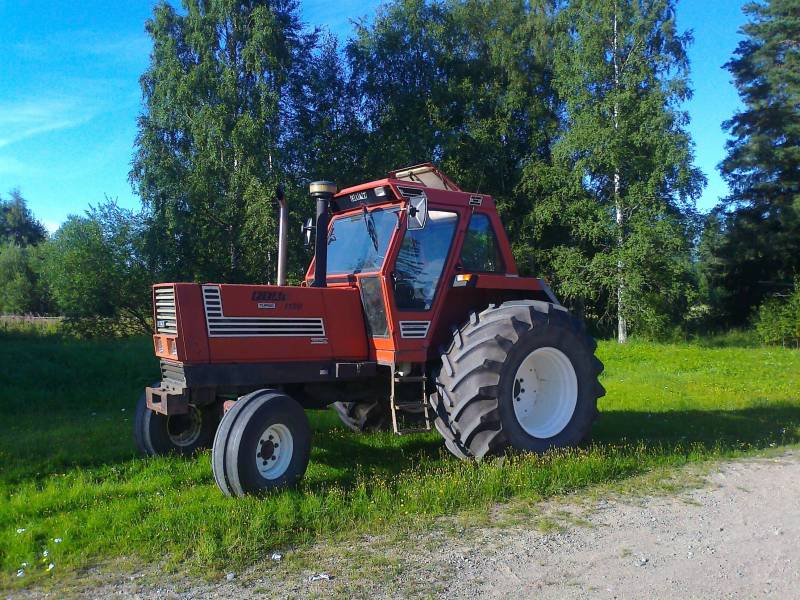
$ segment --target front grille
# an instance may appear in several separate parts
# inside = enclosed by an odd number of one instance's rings
[[[229,317],[224,314],[219,286],[207,285],[202,288],[209,337],[315,337],[324,338],[326,334],[323,319],[319,317]]]
[[[179,362],[170,361],[163,359],[160,362],[162,386],[177,387],[185,387],[186,383],[186,379],[183,364]]]
[[[237,317],[225,318],[216,318],[208,317],[208,323],[209,337],[243,337],[247,336],[266,337],[326,337],[322,318],[242,318]]]
[[[157,333],[177,335],[176,305],[175,300],[175,291],[172,285],[167,287],[156,287],[154,293],[156,328]]]

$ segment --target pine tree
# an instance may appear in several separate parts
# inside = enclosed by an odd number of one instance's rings
[[[786,293],[800,272],[800,7],[797,0],[771,0],[746,4],[744,10],[750,20],[742,29],[746,38],[740,42],[733,57],[725,66],[732,74],[744,107],[723,125],[732,136],[727,145],[728,154],[719,167],[732,192],[718,212],[726,235],[716,250],[713,263],[708,265],[709,275],[727,289],[719,306],[728,324],[741,325],[750,317],[753,309],[768,295]]]
[[[47,238],[47,232],[43,225],[34,217],[19,189],[13,189],[9,194],[9,200],[4,200],[0,196],[0,244],[9,243],[19,246],[37,245]]]

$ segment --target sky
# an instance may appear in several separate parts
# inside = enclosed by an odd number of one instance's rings
[[[18,187],[38,219],[52,232],[71,214],[78,214],[109,197],[132,209],[140,205],[128,181],[138,114],[141,110],[141,94],[138,79],[148,64],[150,43],[143,26],[153,7],[152,0],[130,0],[119,2],[101,0],[0,0],[0,196]],[[709,180],[697,206],[706,212],[728,191],[715,167],[724,156],[725,135],[720,126],[740,105],[728,72],[722,69],[740,40],[738,29],[745,21],[740,9],[746,0],[678,0],[678,27],[693,30],[695,41],[689,50],[694,96],[685,106],[691,117],[690,132],[696,144],[696,163]],[[373,16],[379,0],[300,0],[303,22],[326,28],[345,41],[350,33],[352,20]]]

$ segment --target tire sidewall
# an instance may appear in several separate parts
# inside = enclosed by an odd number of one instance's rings
[[[595,416],[596,406],[592,388],[594,377],[591,364],[592,354],[584,344],[581,336],[576,335],[567,328],[555,324],[551,322],[535,325],[532,329],[524,333],[510,351],[501,369],[498,402],[503,431],[508,442],[515,448],[537,452],[541,452],[554,448],[577,445],[585,436]],[[532,436],[523,429],[517,419],[514,408],[513,388],[517,370],[525,358],[534,351],[545,347],[550,347],[560,350],[569,360],[574,368],[577,381],[577,399],[575,409],[568,423],[561,432],[549,438],[537,438]]]
[[[252,406],[244,408],[237,416],[236,422],[233,426],[226,453],[226,470],[236,478],[229,483],[241,493],[262,493],[270,489],[293,486],[303,477],[310,457],[311,433],[307,418],[303,409],[291,397],[275,392],[271,392],[251,399]],[[277,424],[281,424],[287,427],[292,435],[293,449],[291,459],[285,471],[279,478],[267,479],[259,471],[255,459],[257,447],[261,436],[268,427]]]
[[[176,445],[170,438],[168,431],[169,417],[155,412],[147,408],[145,395],[143,392],[137,405],[136,417],[134,423],[135,430],[134,435],[137,447],[143,453],[150,456],[157,456],[173,454],[189,456],[200,450],[211,446],[219,422],[216,405],[196,407],[201,417],[201,426],[197,438],[190,444],[182,446]]]

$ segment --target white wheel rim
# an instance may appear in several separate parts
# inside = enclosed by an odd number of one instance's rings
[[[199,439],[202,428],[202,415],[199,409],[193,405],[189,405],[188,413],[184,415],[167,416],[167,434],[171,443],[178,447],[186,447],[192,445]]]
[[[288,427],[282,424],[273,424],[266,428],[260,437],[256,448],[255,459],[259,473],[265,478],[271,480],[281,477],[287,470],[293,454],[293,438]]]
[[[553,437],[561,433],[571,420],[577,404],[578,385],[575,370],[569,358],[561,351],[552,347],[542,347],[531,352],[522,362],[516,371],[512,393],[512,401],[517,421],[526,433],[536,438],[544,439]]]

